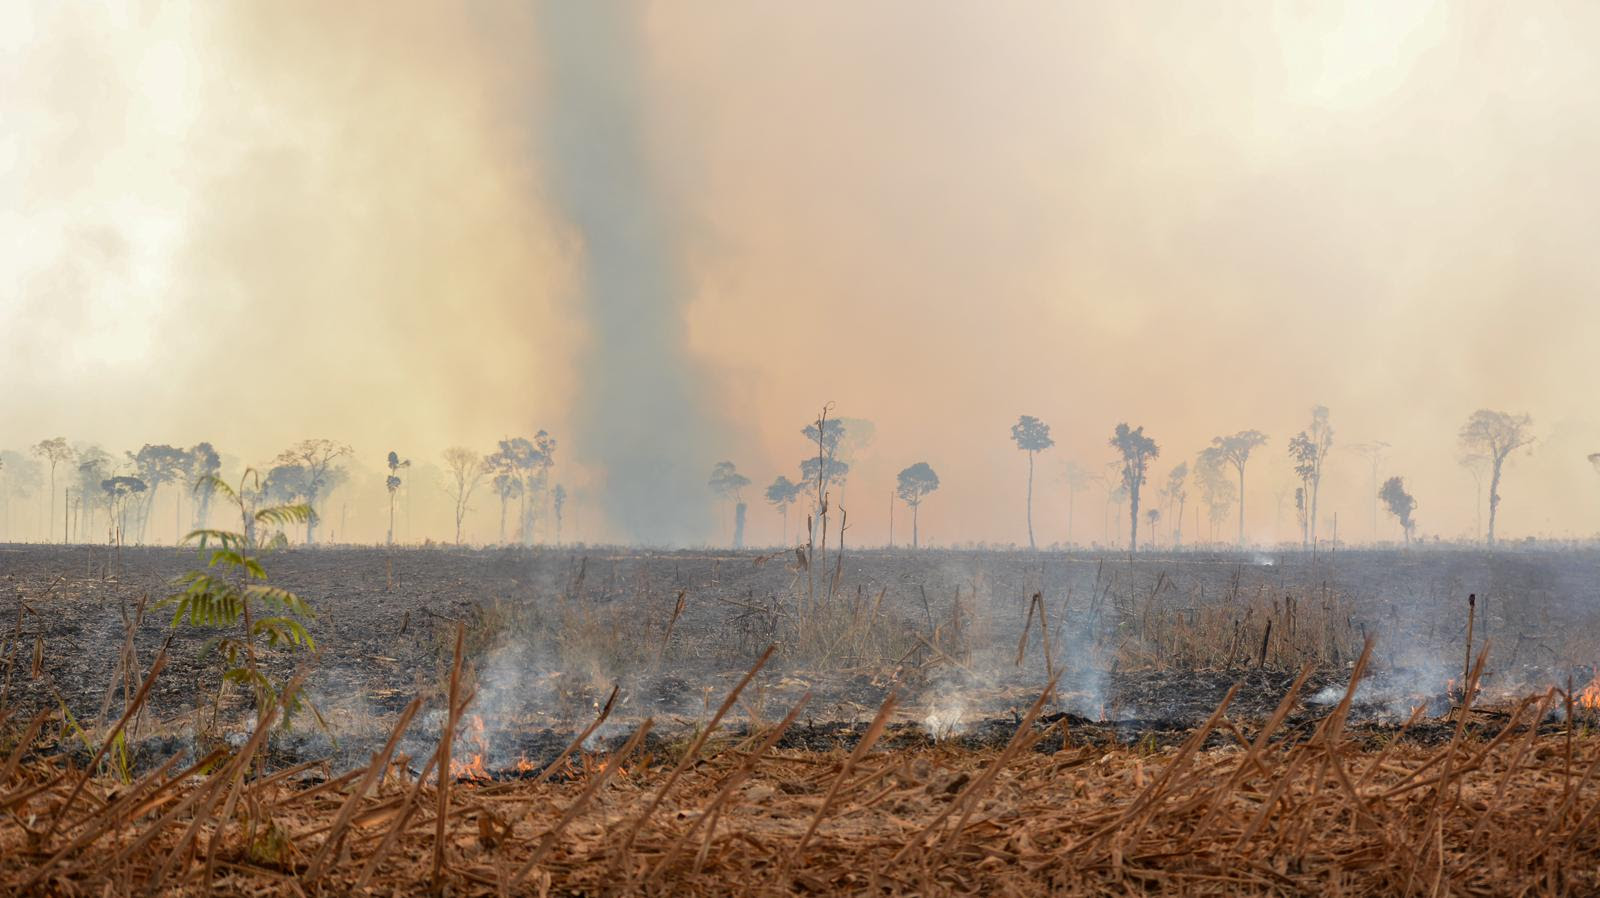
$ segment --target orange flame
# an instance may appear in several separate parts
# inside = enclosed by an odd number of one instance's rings
[[[1590,710],[1600,709],[1600,673],[1595,678],[1579,692],[1575,696],[1576,703],[1585,709]]]
[[[486,766],[484,754],[475,753],[464,759],[453,759],[451,765],[451,775],[457,779],[487,780],[491,778]]]
[[[479,715],[473,715],[468,719],[466,730],[462,739],[463,748],[470,744],[475,744],[478,750],[459,758],[453,758],[451,762],[451,777],[458,779],[487,780],[491,779],[486,763],[488,743],[484,721]]]

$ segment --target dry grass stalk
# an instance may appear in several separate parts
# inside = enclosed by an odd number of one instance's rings
[[[465,625],[459,621],[456,626],[452,667],[450,676],[446,719],[438,750],[438,762],[437,813],[431,882],[436,892],[442,890],[444,870],[447,863],[445,833],[446,822],[449,816],[451,753],[454,732],[462,709],[458,704],[465,634]]]

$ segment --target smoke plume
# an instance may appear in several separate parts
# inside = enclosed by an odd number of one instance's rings
[[[705,486],[709,416],[699,405],[704,394],[686,355],[683,279],[668,234],[671,217],[654,184],[644,138],[631,4],[623,2],[545,3],[540,28],[550,91],[544,135],[548,150],[548,190],[569,218],[582,243],[581,277],[590,329],[581,357],[573,413],[579,451],[600,469],[601,508],[613,529],[643,544],[679,543],[704,537],[710,520]]]

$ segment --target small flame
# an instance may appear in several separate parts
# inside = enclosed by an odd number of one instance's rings
[[[1600,673],[1578,693],[1575,697],[1577,704],[1587,710],[1600,709]]]
[[[480,753],[475,753],[464,759],[452,759],[451,770],[452,777],[456,779],[485,780],[491,779],[485,761],[484,755]]]
[[[451,761],[451,776],[456,779],[491,780],[486,761],[488,742],[484,720],[478,715],[473,715],[468,719],[466,730],[461,741],[464,749],[469,745],[475,745],[477,750]]]

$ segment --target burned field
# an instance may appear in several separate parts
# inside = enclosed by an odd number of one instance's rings
[[[297,591],[317,609],[312,660],[265,656],[321,713],[258,731],[243,693],[220,694],[203,633],[173,627],[157,603],[195,554],[174,549],[2,548],[6,633],[0,882],[47,891],[185,890],[211,878],[222,890],[294,893],[303,883],[404,890],[438,877],[460,892],[599,893],[1117,891],[1308,893],[1593,892],[1600,841],[1600,738],[1592,737],[1600,556],[1591,551],[1476,552],[1111,555],[993,552],[848,552],[811,563],[797,554],[580,550],[321,549],[273,555],[273,582]]]

